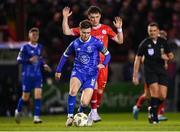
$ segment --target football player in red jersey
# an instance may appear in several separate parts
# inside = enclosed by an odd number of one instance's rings
[[[101,16],[102,12],[101,12],[100,8],[99,8],[95,6],[90,6],[87,12],[88,18],[91,22],[93,27],[91,33],[92,36],[94,36],[102,41],[106,48],[108,48],[108,37],[109,37],[116,42],[121,45],[123,42],[122,22],[122,19],[119,17],[115,17],[115,19],[113,22],[114,25],[117,29],[117,33],[116,33],[108,26],[100,23]],[[99,69],[98,79],[97,80],[97,87],[94,91],[91,101],[91,112],[89,113],[89,117],[91,117],[94,122],[102,121],[101,120],[101,118],[97,112],[97,109],[100,105],[101,101],[107,81],[108,77],[108,67],[106,66],[107,67],[103,69]],[[65,35],[79,36],[79,31],[80,33],[79,27],[75,28],[70,28],[68,23],[68,19],[72,12],[69,7],[65,7],[62,12],[63,14],[63,20],[62,24],[63,32]],[[104,61],[104,57],[100,52],[100,63]]]

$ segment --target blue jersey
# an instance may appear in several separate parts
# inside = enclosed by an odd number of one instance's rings
[[[24,45],[21,48],[17,58],[17,61],[22,64],[22,76],[25,77],[23,76],[29,77],[27,76],[34,77],[40,77],[41,79],[42,75],[41,70],[41,66],[43,65],[42,52],[42,46],[39,44],[33,45],[29,43]],[[29,59],[34,56],[37,56],[38,58],[37,62],[33,63],[30,63]]]
[[[66,50],[63,55],[66,57],[67,57],[74,52],[75,52],[75,58],[74,65],[74,69],[81,73],[89,75],[93,75],[97,74],[98,70],[97,66],[99,63],[99,52],[102,52],[104,54],[109,53],[106,48],[107,47],[104,47],[103,43],[96,38],[92,36],[90,36],[90,38],[85,42],[84,42],[79,38],[75,39],[68,47]]]

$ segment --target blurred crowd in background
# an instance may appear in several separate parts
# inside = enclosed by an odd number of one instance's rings
[[[175,85],[174,81],[177,74],[179,74],[180,52],[180,0],[81,0],[83,1],[75,0],[0,0],[0,45],[8,44],[11,43],[11,44],[28,40],[27,35],[29,29],[33,27],[38,27],[40,30],[40,38],[39,42],[44,45],[45,51],[45,57],[47,61],[51,66],[54,70],[58,62],[60,57],[65,49],[74,38],[71,36],[67,36],[63,35],[62,28],[62,10],[65,6],[69,6],[73,13],[69,20],[70,27],[77,27],[80,21],[87,18],[86,15],[86,11],[90,5],[96,5],[102,9],[102,16],[101,23],[106,24],[112,27],[116,31],[115,27],[113,25],[113,21],[115,16],[120,16],[123,20],[124,43],[121,47],[110,40],[109,43],[109,49],[112,55],[111,63],[124,63],[119,73],[114,74],[120,74],[123,76],[120,81],[131,81],[132,77],[132,70],[134,58],[137,49],[139,44],[147,35],[147,24],[154,21],[158,23],[161,29],[166,31],[168,35],[168,42],[174,52],[176,57],[175,61],[170,63],[169,66],[168,71],[172,80],[173,86]],[[71,58],[64,71],[66,76],[69,76],[72,63]],[[113,70],[109,73],[112,74]],[[113,69],[113,66],[110,68]]]

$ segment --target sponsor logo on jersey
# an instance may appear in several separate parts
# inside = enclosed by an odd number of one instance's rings
[[[150,56],[154,55],[154,49],[152,48],[150,49],[148,49],[148,53]]]
[[[80,55],[79,58],[80,62],[84,64],[88,64],[90,60],[90,57],[88,55],[84,54],[82,55]]]

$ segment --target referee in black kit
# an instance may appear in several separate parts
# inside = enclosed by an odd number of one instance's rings
[[[150,123],[156,124],[159,123],[157,116],[157,110],[159,106],[165,99],[167,95],[168,77],[166,70],[164,66],[166,60],[167,61],[172,60],[174,57],[173,53],[171,52],[169,47],[165,39],[158,37],[159,35],[159,28],[158,24],[153,22],[149,24],[147,29],[149,37],[145,38],[140,44],[138,48],[137,54],[135,58],[134,65],[133,78],[132,80],[135,85],[139,84],[138,74],[141,61],[143,56],[145,57],[144,64],[145,81],[149,87],[151,98],[150,103],[150,107],[148,108],[149,112],[149,119]]]

